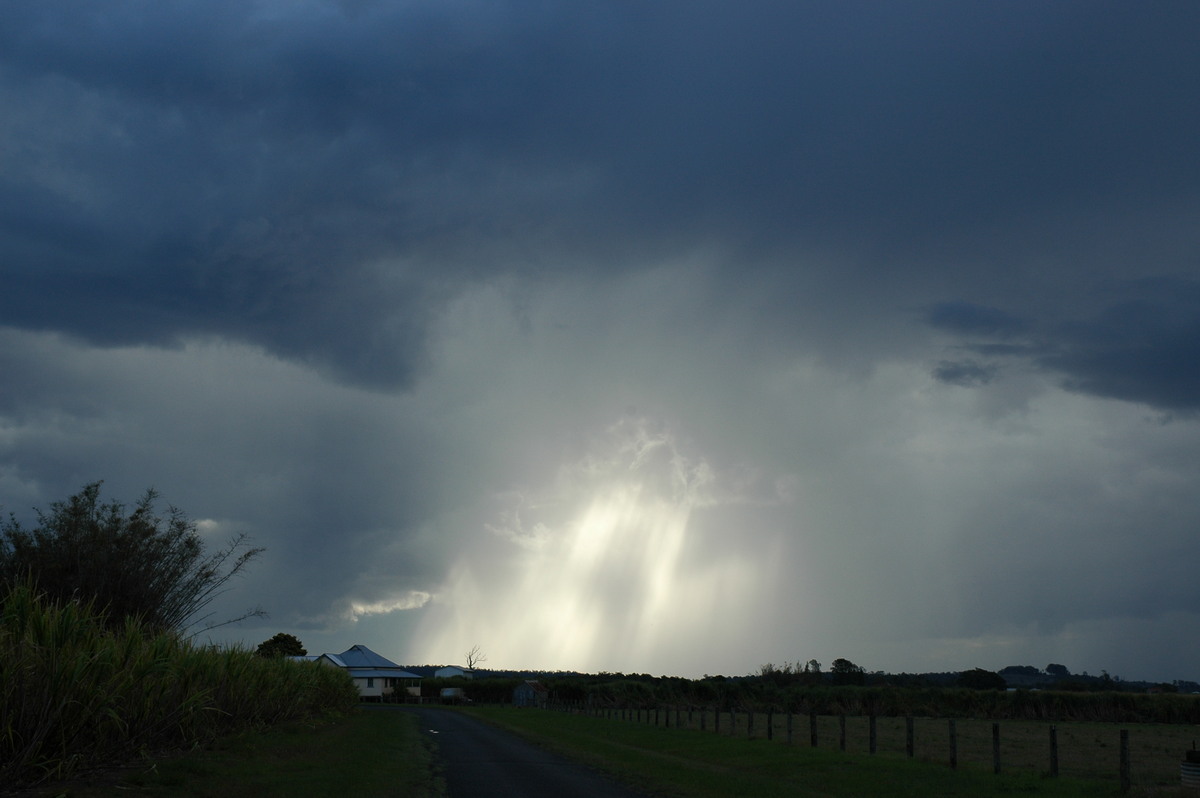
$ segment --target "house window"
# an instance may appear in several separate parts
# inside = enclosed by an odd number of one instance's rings
[[[373,688],[374,686],[374,678],[370,677],[368,677],[366,681],[367,681],[367,688]]]

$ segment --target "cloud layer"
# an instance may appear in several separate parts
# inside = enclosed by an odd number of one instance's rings
[[[108,493],[131,502],[149,484],[198,519],[212,539],[244,531],[269,550],[257,572],[223,600],[264,605],[271,621],[229,633],[253,644],[285,628],[317,650],[362,642],[403,662],[451,662],[478,643],[494,666],[745,673],[768,661],[846,656],[872,670],[954,669],[1052,662],[1146,678],[1193,678],[1196,592],[1184,566],[1196,556],[1200,287],[1195,234],[1200,217],[1198,10],[1191,3],[1012,3],[986,10],[953,3],[704,3],[370,2],[108,4],[14,2],[0,31],[0,329],[0,503],[21,515],[103,477]],[[679,494],[672,480],[683,465],[703,470],[704,497]]]

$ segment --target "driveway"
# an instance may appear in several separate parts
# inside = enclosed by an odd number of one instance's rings
[[[434,741],[450,798],[646,798],[646,794],[624,786],[595,771],[530,743],[515,735],[458,712],[431,707],[412,707],[401,710],[418,714],[421,732]]]

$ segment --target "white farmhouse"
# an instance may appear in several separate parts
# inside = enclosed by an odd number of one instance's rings
[[[420,701],[420,676],[404,670],[397,664],[362,645],[355,645],[340,654],[323,654],[315,658],[319,663],[345,669],[352,678],[362,698],[374,700]]]

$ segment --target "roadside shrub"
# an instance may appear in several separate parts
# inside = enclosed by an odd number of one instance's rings
[[[121,762],[137,755],[195,744],[233,731],[328,713],[342,713],[357,706],[357,692],[348,676],[341,670],[285,660],[266,660],[246,651],[192,645],[174,633],[153,632],[132,618],[106,628],[106,618],[87,603],[53,604],[27,584],[20,584],[0,596],[0,785],[30,785]]]

